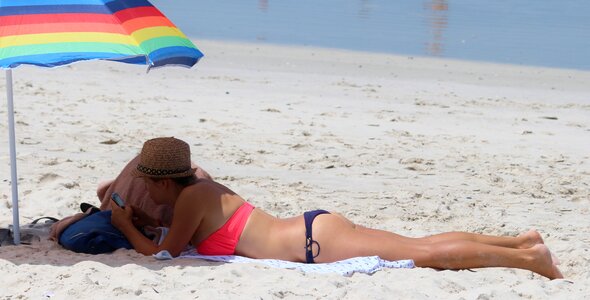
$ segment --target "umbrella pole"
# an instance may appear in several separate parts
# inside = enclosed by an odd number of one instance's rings
[[[10,160],[11,170],[12,205],[13,215],[13,237],[15,245],[20,245],[20,236],[18,196],[18,183],[16,161],[15,131],[14,120],[13,95],[12,73],[12,69],[7,69],[6,72],[7,105],[9,129]]]

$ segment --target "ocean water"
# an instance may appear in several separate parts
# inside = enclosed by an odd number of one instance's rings
[[[590,70],[590,0],[278,0],[151,0],[165,14],[187,35],[197,40],[202,39],[227,40],[292,45],[301,45],[419,56],[428,56],[523,65]]]

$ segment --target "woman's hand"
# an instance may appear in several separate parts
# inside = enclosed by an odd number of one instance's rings
[[[111,198],[111,209],[112,207],[111,223],[120,230],[123,231],[124,228],[128,226],[133,226],[133,221],[132,223],[133,215],[133,210],[130,206],[126,206],[123,208],[119,207]]]

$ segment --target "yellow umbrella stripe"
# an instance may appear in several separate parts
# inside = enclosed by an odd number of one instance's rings
[[[63,33],[55,33],[35,34],[1,37],[0,40],[0,48],[12,47],[15,46],[38,45],[56,43],[71,43],[90,42],[109,43],[122,44],[134,46],[139,46],[139,43],[129,36],[120,34],[110,33],[88,32],[69,32]]]
[[[174,37],[187,38],[179,29],[171,27],[161,26],[152,27],[141,29],[136,31],[131,34],[134,40],[136,40],[138,44],[140,44],[146,41],[154,38],[167,37]]]

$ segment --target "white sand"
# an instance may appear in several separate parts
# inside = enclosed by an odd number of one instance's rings
[[[277,216],[292,216],[310,209],[321,208],[341,212],[355,222],[412,236],[459,230],[510,236],[537,227],[552,251],[559,257],[566,280],[549,281],[528,271],[498,268],[469,271],[438,271],[426,268],[380,271],[371,276],[357,274],[349,278],[336,275],[318,275],[245,264],[221,264],[182,259],[162,262],[123,249],[111,255],[83,255],[72,253],[49,241],[25,247],[0,247],[0,297],[25,298],[139,297],[149,299],[210,298],[325,298],[334,299],[449,298],[483,299],[532,298],[582,299],[590,293],[590,72],[513,66],[329,50],[198,41],[206,56],[194,70],[174,68],[155,70],[146,75],[143,67],[104,62],[82,63],[52,70],[29,67],[15,69],[15,100],[21,224],[41,216],[63,217],[76,213],[80,202],[98,203],[94,191],[98,182],[114,176],[150,137],[173,135],[190,142],[194,159],[217,178],[257,206]],[[5,99],[0,107],[0,179],[0,227],[12,223]],[[0,89],[5,94],[4,77]]]

